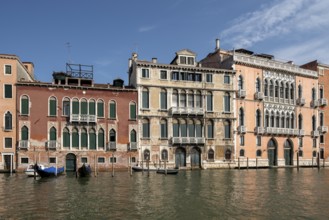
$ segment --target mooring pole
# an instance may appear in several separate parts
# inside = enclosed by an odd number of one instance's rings
[[[258,169],[258,158],[256,156],[256,169]]]
[[[299,151],[297,151],[297,171],[299,171]]]
[[[78,178],[78,157],[76,160],[76,168],[75,172],[76,174],[76,178]]]
[[[247,156],[247,169],[249,169],[249,158]]]
[[[319,171],[320,168],[320,155],[318,151],[317,156],[317,165]]]
[[[114,153],[112,153],[112,177],[114,177]]]
[[[240,171],[240,157],[238,157],[238,168]]]

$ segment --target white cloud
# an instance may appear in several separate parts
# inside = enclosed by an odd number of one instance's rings
[[[153,26],[143,26],[145,27],[141,27],[137,30],[140,32],[146,32],[151,30],[157,27]]]
[[[245,47],[250,47],[255,44],[278,36],[289,37],[292,35],[302,37],[311,34],[315,32],[322,32],[329,28],[329,14],[327,10],[329,7],[329,1],[319,0],[276,0],[273,4],[263,5],[260,10],[246,14],[236,19],[231,27],[223,31],[221,35],[224,41],[231,41],[229,42],[234,48]]]

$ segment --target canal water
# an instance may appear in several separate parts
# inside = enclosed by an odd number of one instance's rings
[[[75,179],[74,173],[51,179],[37,179],[29,178],[22,174],[0,174],[0,219],[192,219],[321,219],[329,219],[329,168],[321,169],[304,168],[298,171],[294,169],[227,170],[204,170],[182,171],[177,175],[164,175],[153,173],[134,173],[131,177],[128,172],[116,172],[112,178],[112,173],[101,173],[96,177]]]

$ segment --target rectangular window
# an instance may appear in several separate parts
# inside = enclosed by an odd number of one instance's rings
[[[98,102],[97,105],[97,116],[100,117],[104,117],[104,106],[103,102]]]
[[[303,138],[299,138],[299,143],[298,144],[299,148],[302,148],[303,146]]]
[[[172,72],[172,75],[171,79],[174,80],[178,80],[179,78],[179,72]]]
[[[187,80],[190,81],[194,81],[195,80],[194,73],[188,73],[187,76]]]
[[[213,97],[212,99],[212,94],[207,94],[207,110],[208,112],[212,112],[213,110],[213,99],[212,101]]]
[[[142,77],[145,78],[149,78],[149,69],[142,69]]]
[[[89,102],[89,115],[95,115],[95,102]]]
[[[167,110],[167,93],[163,91],[163,92],[160,93],[160,104],[161,104],[160,108],[163,110]]]
[[[135,120],[136,118],[136,105],[134,104],[130,104],[130,119]]]
[[[186,57],[184,56],[180,56],[180,64],[186,64]]]
[[[213,124],[210,123],[207,125],[208,129],[208,138],[214,138]]]
[[[149,138],[150,136],[149,123],[143,123],[143,138]]]
[[[190,65],[194,65],[194,58],[192,57],[188,57],[188,64]]]
[[[213,75],[211,74],[206,74],[206,82],[211,83],[213,82]]]
[[[167,138],[168,137],[167,132],[167,124],[165,123],[161,123],[161,138]]]
[[[174,125],[173,123],[173,137],[179,137],[179,124],[175,123]]]
[[[98,157],[98,163],[105,163],[105,158],[103,157]]]
[[[193,81],[200,82],[202,81],[202,75],[200,74],[195,74],[195,80]]]
[[[240,138],[240,146],[244,146],[245,144],[245,140],[243,135],[241,135]]]
[[[110,157],[110,163],[116,163],[116,157]]]
[[[179,77],[180,80],[187,80],[187,73],[185,72],[180,72]]]
[[[257,136],[256,140],[256,144],[257,146],[261,146],[261,136]]]
[[[313,148],[316,148],[317,146],[316,139],[313,139]]]
[[[12,74],[12,69],[11,65],[5,65],[5,74]]]
[[[161,70],[160,73],[160,79],[166,80],[167,78],[167,71],[165,70]]]
[[[29,162],[29,158],[24,158],[26,157],[22,158],[21,159],[21,164],[28,164]]]
[[[320,135],[320,144],[324,144],[324,135]]]
[[[149,92],[147,91],[143,91],[142,94],[142,108],[144,109],[148,109],[149,107]]]
[[[49,109],[50,107],[49,112],[49,116],[56,116],[56,112],[57,108],[56,104],[56,100],[52,99],[50,100],[49,101]]]
[[[62,114],[65,116],[69,116],[70,114],[70,101],[63,101],[63,110]]]
[[[49,163],[56,163],[56,157],[50,157],[49,159]]]
[[[5,148],[12,148],[12,138],[5,138]]]
[[[81,157],[81,163],[88,163],[88,161],[87,157]]]
[[[12,85],[6,84],[4,86],[4,98],[12,98]]]
[[[224,75],[224,83],[226,84],[230,84],[230,76],[226,75]]]
[[[111,119],[115,119],[116,117],[116,103],[112,102],[110,104],[110,117]]]

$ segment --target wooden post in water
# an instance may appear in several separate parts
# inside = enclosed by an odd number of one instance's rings
[[[131,156],[129,157],[130,165],[130,170],[129,168],[130,172],[130,176],[132,176],[132,167]]]
[[[317,165],[319,171],[320,168],[320,155],[318,151],[317,156]]]
[[[148,176],[150,175],[149,164],[149,158],[147,161],[147,164]]]
[[[299,171],[299,149],[297,152],[297,171]]]
[[[323,169],[325,166],[325,159],[323,157]]]
[[[34,181],[36,178],[36,167],[37,163],[36,160],[36,156],[34,153],[34,167],[33,165],[34,171]]]
[[[247,156],[247,169],[249,169],[249,158]]]
[[[111,159],[113,160],[111,160],[112,168],[112,177],[114,177],[114,154],[112,151],[112,155]]]
[[[258,169],[258,157],[256,157],[256,169]]]
[[[167,175],[167,171],[166,162],[168,161],[164,160],[164,165],[165,175]]]
[[[96,154],[94,156],[94,176],[97,177],[97,167]]]
[[[312,170],[314,167],[314,159],[312,154]]]
[[[77,156],[76,163],[76,168],[75,172],[76,174],[76,178],[78,178],[78,158]]]
[[[240,171],[240,157],[238,157],[238,168]]]

